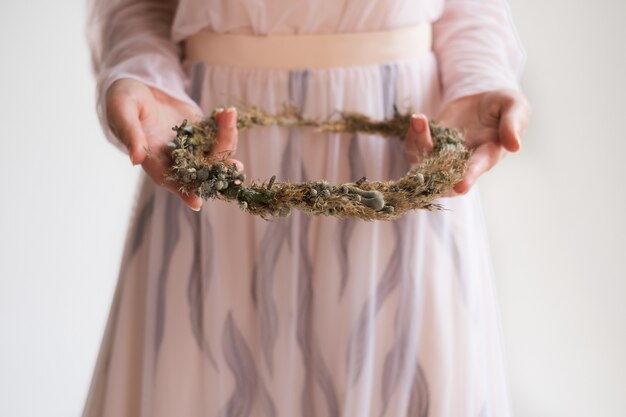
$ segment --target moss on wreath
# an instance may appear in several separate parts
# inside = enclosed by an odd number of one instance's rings
[[[432,201],[450,189],[463,178],[468,165],[470,154],[459,131],[439,125],[431,121],[429,125],[434,144],[434,151],[402,178],[392,181],[368,181],[365,177],[356,182],[334,185],[321,180],[298,183],[277,181],[275,176],[266,181],[246,183],[246,176],[233,165],[226,165],[224,155],[217,157],[210,155],[217,136],[216,111],[210,116],[193,125],[183,121],[180,126],[175,126],[176,138],[168,144],[171,151],[172,164],[167,172],[166,180],[176,182],[183,193],[193,193],[205,199],[218,199],[236,202],[243,211],[266,218],[287,216],[295,209],[308,214],[359,218],[365,220],[392,220],[409,211],[418,209],[435,210],[443,208]],[[303,116],[296,107],[286,106],[280,114],[270,114],[257,107],[242,106],[237,109],[237,127],[239,131],[263,126],[308,127],[323,132],[376,134],[392,139],[403,139],[409,127],[412,112],[400,113],[395,107],[393,117],[380,121],[373,120],[365,115],[348,112],[340,113],[335,118],[321,121]]]

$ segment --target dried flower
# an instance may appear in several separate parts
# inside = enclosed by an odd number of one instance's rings
[[[177,183],[183,192],[192,192],[205,199],[216,198],[229,201],[237,201],[241,209],[264,218],[274,216],[287,217],[294,208],[309,214],[360,218],[366,220],[388,220],[397,218],[408,211],[418,209],[434,210],[442,208],[431,201],[453,187],[464,176],[471,153],[466,147],[459,131],[430,122],[430,129],[435,145],[431,155],[400,179],[386,182],[371,182],[364,177],[355,182],[333,186],[322,180],[298,183],[277,182],[275,175],[262,185],[255,183],[245,186],[246,176],[233,164],[225,164],[226,156],[208,157],[217,139],[217,124],[214,116],[224,109],[216,109],[212,115],[193,125],[188,124],[186,120],[172,129],[176,132],[176,139],[168,143],[173,163],[167,173],[166,179]],[[360,132],[379,135],[394,139],[403,139],[408,128],[412,110],[402,114],[394,108],[394,117],[376,122],[363,114],[341,112],[338,119],[320,121],[305,117],[294,106],[286,106],[283,112],[278,114],[269,114],[257,107],[245,107],[238,109],[237,127],[241,130],[268,125],[313,127],[322,132]]]

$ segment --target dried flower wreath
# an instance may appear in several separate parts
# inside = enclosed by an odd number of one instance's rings
[[[411,210],[420,209],[435,210],[443,208],[432,201],[450,189],[463,178],[471,153],[466,147],[462,136],[458,130],[444,127],[431,121],[429,126],[434,143],[434,150],[415,168],[409,171],[404,177],[394,181],[374,182],[363,178],[353,183],[332,185],[323,180],[298,183],[277,181],[275,176],[261,183],[253,182],[246,187],[244,173],[225,163],[227,155],[211,156],[211,150],[216,141],[217,127],[214,110],[212,115],[192,125],[184,121],[173,129],[176,133],[176,138],[167,144],[171,150],[172,163],[166,175],[166,180],[176,182],[184,193],[192,192],[205,199],[215,198],[230,201],[237,201],[241,209],[265,219],[277,216],[288,216],[294,208],[308,214],[358,218],[366,220],[392,220]],[[395,107],[393,117],[380,121],[375,121],[362,114],[345,112],[339,113],[339,117],[321,121],[303,116],[296,107],[286,106],[280,114],[270,114],[257,107],[239,106],[237,110],[237,127],[239,131],[255,127],[274,125],[289,127],[310,127],[322,132],[335,132],[376,134],[389,138],[403,139],[409,127],[412,112],[400,113]]]

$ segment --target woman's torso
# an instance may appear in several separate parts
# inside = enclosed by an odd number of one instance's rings
[[[444,0],[309,0],[302,1],[282,0],[269,0],[261,2],[253,0],[180,0],[178,6],[172,29],[173,40],[179,41],[201,29],[210,29],[216,32],[269,35],[286,34],[345,33],[383,30],[411,25],[420,22],[432,22],[442,14]]]

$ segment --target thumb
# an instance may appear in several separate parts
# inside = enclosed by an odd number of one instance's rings
[[[238,138],[238,133],[236,125],[237,123],[237,112],[235,107],[230,107],[224,111],[220,109],[217,112],[216,117],[218,126],[217,141],[213,150],[213,154],[218,157],[227,157],[235,152],[237,148]]]

